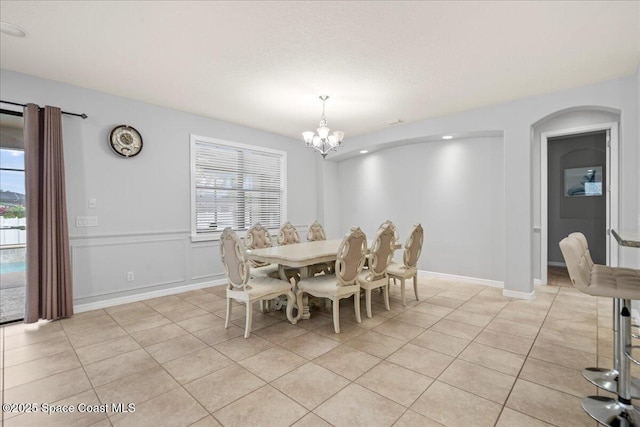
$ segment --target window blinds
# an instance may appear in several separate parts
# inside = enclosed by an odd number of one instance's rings
[[[281,223],[283,209],[282,205],[284,188],[283,163],[283,155],[276,152],[262,151],[258,148],[253,149],[203,141],[195,141],[195,212],[196,234],[201,235],[208,233],[220,232],[227,227],[232,227],[235,231],[246,230],[259,221],[265,228],[278,228]]]

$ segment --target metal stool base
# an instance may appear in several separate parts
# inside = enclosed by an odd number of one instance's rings
[[[596,368],[587,368],[582,371],[582,376],[594,385],[604,390],[617,394],[617,388],[619,372],[614,369]],[[631,396],[635,399],[640,398],[640,379],[632,377],[630,387]]]
[[[622,404],[617,400],[608,397],[596,396],[590,396],[582,399],[582,406],[586,413],[601,424],[610,427],[640,427],[640,414],[637,407],[630,405],[626,405]]]

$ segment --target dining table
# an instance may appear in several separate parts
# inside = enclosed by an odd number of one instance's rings
[[[298,243],[255,249],[246,249],[246,258],[264,263],[277,264],[279,276],[283,280],[288,281],[285,271],[286,268],[294,268],[299,269],[301,280],[310,277],[312,265],[330,262],[334,262],[337,258],[337,253],[342,239],[333,239],[329,240],[324,240]],[[299,319],[310,319],[310,314],[308,297],[305,293],[303,296],[303,308],[298,307],[298,313],[294,318],[292,323],[296,324]],[[403,246],[397,241],[394,245],[394,250]]]
[[[247,258],[264,263],[277,264],[279,275],[282,280],[288,280],[285,273],[285,268],[297,268],[300,272],[301,280],[310,276],[310,268],[312,265],[335,261],[337,257],[337,253],[342,239],[336,239],[334,240],[325,240],[299,243],[256,249],[248,249],[246,252]],[[303,298],[303,308],[298,307],[298,312],[292,323],[296,323],[300,318],[309,320],[310,316],[308,301],[306,294]]]

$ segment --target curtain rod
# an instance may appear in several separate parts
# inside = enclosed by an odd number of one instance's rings
[[[61,111],[62,115],[63,114],[80,117],[83,119],[89,118],[86,114],[82,113],[83,114],[72,113],[64,111]],[[17,103],[8,101],[0,100],[0,103],[4,103],[17,106],[26,107],[26,104]],[[37,106],[40,110],[42,107]]]

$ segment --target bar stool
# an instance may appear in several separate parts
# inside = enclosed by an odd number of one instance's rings
[[[615,389],[616,399],[600,396],[587,396],[582,401],[583,409],[593,418],[601,424],[613,427],[623,426],[630,427],[640,427],[640,414],[637,409],[632,403],[630,364],[633,359],[634,363],[640,364],[640,362],[632,358],[630,310],[631,306],[631,300],[640,300],[640,270],[617,268],[594,264],[586,248],[582,239],[571,234],[560,242],[560,247],[572,282],[580,291],[593,296],[614,298],[614,332],[616,321],[619,327],[614,352],[614,365],[616,353],[619,357],[617,369],[618,373]],[[619,304],[615,305],[615,299],[619,299]],[[600,388],[601,384],[591,381]]]
[[[600,388],[616,394],[620,367],[621,356],[620,349],[620,316],[623,300],[619,298],[613,298],[613,368],[609,369],[596,367],[590,367],[583,370],[582,373],[585,379]],[[607,266],[596,265],[591,258],[587,240],[583,233],[577,232],[573,232],[569,236],[578,240],[590,270],[594,268],[599,269]],[[632,398],[640,398],[640,379],[631,376],[630,391]],[[628,269],[616,269],[621,273]]]

